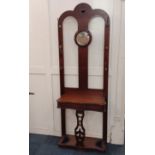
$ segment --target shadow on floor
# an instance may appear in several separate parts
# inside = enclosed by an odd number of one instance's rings
[[[36,134],[30,134],[29,143],[29,155],[102,155],[100,154],[109,155],[125,155],[125,147],[120,145],[116,145],[108,144],[108,149],[105,153],[94,151],[90,151],[78,150],[62,148],[58,147],[58,145],[59,137],[51,136],[42,135]]]

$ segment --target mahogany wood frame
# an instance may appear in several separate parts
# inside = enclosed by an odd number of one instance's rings
[[[61,104],[61,102],[59,99],[57,100],[58,104],[58,107],[61,108],[61,116],[62,134],[62,138],[60,142],[60,146],[71,147],[78,148],[93,149],[101,151],[105,151],[105,146],[107,142],[107,122],[108,100],[108,81],[109,59],[109,48],[110,26],[110,19],[108,14],[103,10],[99,9],[95,9],[93,10],[89,5],[85,3],[80,3],[82,4],[77,5],[73,11],[70,10],[63,13],[58,20],[58,28],[59,50],[59,54],[60,76],[61,96],[66,93],[70,90],[87,91],[88,89],[88,46],[83,46],[85,47],[78,46],[78,53],[79,75],[79,88],[73,89],[69,88],[65,88],[64,83],[64,60],[63,39],[63,22],[66,17],[71,16],[75,18],[77,20],[78,24],[78,32],[83,31],[89,31],[88,28],[88,24],[91,19],[97,16],[101,17],[103,18],[105,22],[104,43],[104,51],[103,49],[104,57],[104,65],[103,69],[104,75],[104,88],[100,91],[104,97],[105,99],[105,103],[103,106],[91,105],[90,107],[86,105],[77,106],[76,104],[71,106],[68,104]],[[66,141],[68,141],[68,137],[66,135],[66,120],[65,116],[66,108],[71,108],[77,110],[88,110],[99,111],[103,112],[103,137],[102,141],[99,141],[95,144],[101,147],[98,147],[89,145],[90,143],[87,144],[87,141],[91,140],[94,141],[94,139],[88,138],[88,140],[86,138],[86,141],[85,146],[81,147],[71,144],[67,144],[69,145],[62,144]],[[74,141],[76,140],[71,136],[70,138]]]

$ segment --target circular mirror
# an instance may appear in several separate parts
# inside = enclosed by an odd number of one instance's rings
[[[80,31],[82,32],[77,32],[75,35],[75,40],[77,44],[77,45],[82,46],[86,46],[90,43],[91,39],[91,35],[90,32],[86,31]]]

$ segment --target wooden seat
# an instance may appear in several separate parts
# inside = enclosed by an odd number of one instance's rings
[[[90,90],[92,89],[87,90],[71,89],[65,89],[65,93],[57,100],[58,104],[58,107],[65,108],[69,108],[79,110],[84,110],[82,109],[88,110],[92,110],[103,111],[104,106],[106,103],[104,95],[102,90]]]

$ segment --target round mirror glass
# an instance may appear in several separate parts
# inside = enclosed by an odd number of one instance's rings
[[[78,32],[75,36],[75,40],[78,45],[81,46],[85,46],[89,44],[91,39],[91,37],[90,33],[86,31],[81,31],[83,32]]]

